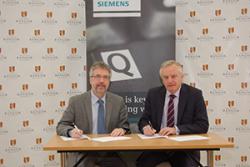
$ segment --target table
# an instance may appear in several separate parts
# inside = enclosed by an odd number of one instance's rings
[[[132,138],[127,140],[108,142],[96,142],[89,140],[85,139],[70,141],[65,141],[61,139],[59,135],[54,135],[48,142],[48,143],[44,145],[43,149],[47,151],[58,151],[61,155],[61,166],[64,167],[65,163],[65,152],[76,151],[134,151],[157,150],[205,150],[207,153],[207,165],[210,167],[214,167],[214,158],[213,151],[218,150],[221,148],[233,148],[234,144],[228,141],[221,136],[217,134],[213,133],[209,133],[205,134],[200,134],[201,136],[205,136],[210,139],[205,140],[187,141],[183,142],[179,142],[163,138],[150,139],[143,140],[136,134],[125,135]],[[97,137],[106,136],[108,135],[87,135],[90,137]]]

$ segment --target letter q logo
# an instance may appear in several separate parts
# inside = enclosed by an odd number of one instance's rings
[[[104,62],[110,66],[112,70],[112,76],[111,81],[118,81],[135,79],[142,78],[142,77],[139,71],[131,54],[129,50],[127,49],[123,50],[121,50],[102,52],[100,53],[102,58]]]

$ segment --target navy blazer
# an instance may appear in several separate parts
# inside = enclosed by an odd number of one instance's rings
[[[202,94],[202,91],[196,88],[190,86],[186,84],[182,84],[180,91],[178,107],[178,111],[177,126],[180,131],[180,134],[192,134],[207,133],[209,126],[208,117],[206,108]],[[147,125],[151,122],[152,126],[158,132],[160,131],[163,113],[166,91],[165,86],[153,88],[148,91],[148,92],[145,104],[145,109],[143,114],[138,123],[139,130],[143,133],[142,128]]]

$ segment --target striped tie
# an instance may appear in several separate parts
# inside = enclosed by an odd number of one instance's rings
[[[176,96],[171,94],[169,97],[170,97],[169,103],[168,104],[167,119],[167,127],[173,127],[174,125],[174,104],[173,100]]]

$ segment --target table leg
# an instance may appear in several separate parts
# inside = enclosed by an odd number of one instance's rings
[[[207,163],[208,167],[214,167],[214,154],[213,150],[207,150]]]
[[[65,167],[65,159],[66,153],[62,152],[60,154],[61,163],[61,167]]]

